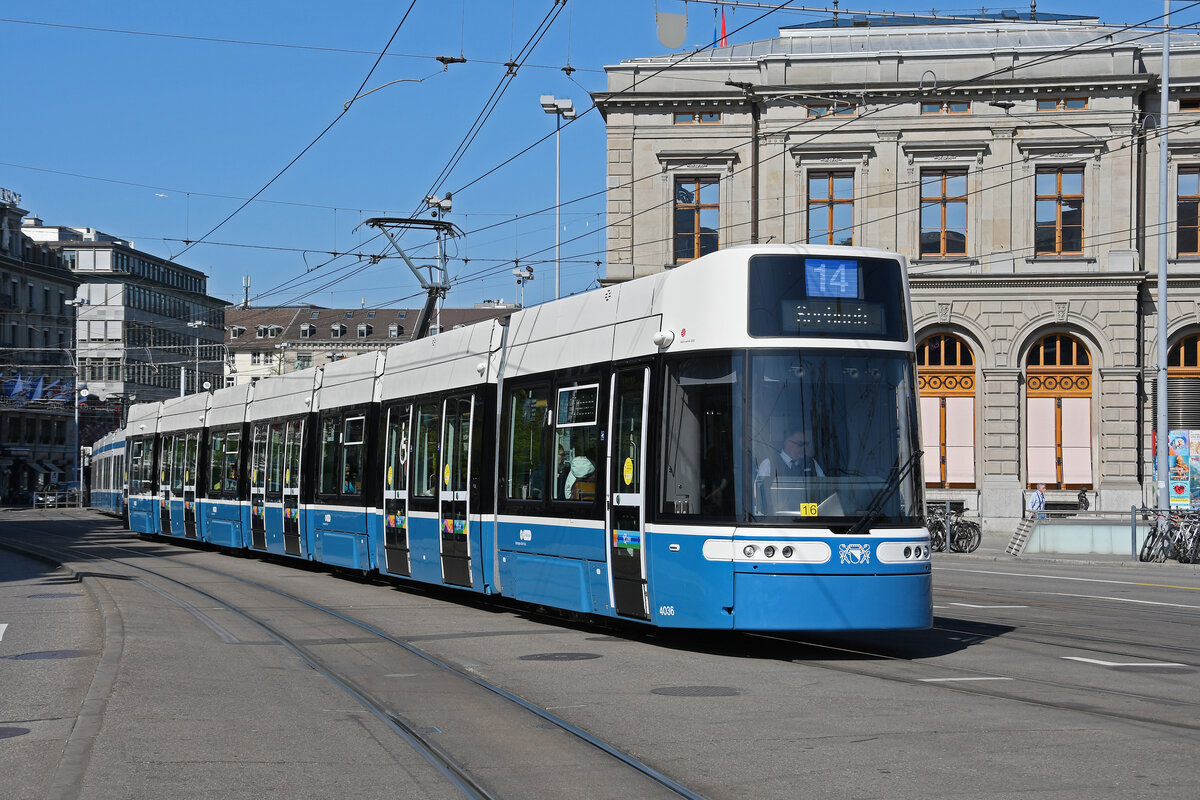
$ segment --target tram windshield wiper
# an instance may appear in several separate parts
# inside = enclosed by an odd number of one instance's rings
[[[873,497],[862,517],[847,531],[847,535],[857,535],[865,531],[880,515],[880,511],[883,505],[899,487],[902,482],[923,454],[923,450],[915,450],[902,465],[893,466],[886,482]]]

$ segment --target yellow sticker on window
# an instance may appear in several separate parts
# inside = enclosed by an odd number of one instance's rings
[[[801,516],[806,517],[814,517],[818,516],[818,504],[814,502],[809,503],[801,503]]]
[[[393,473],[394,467],[390,466],[389,465],[387,475],[387,481],[389,489],[393,484]]]
[[[624,463],[623,468],[623,479],[626,486],[632,485],[633,475],[634,466],[631,458],[627,458]]]
[[[447,489],[450,484],[451,469],[449,463],[447,463],[444,468],[444,483]]]

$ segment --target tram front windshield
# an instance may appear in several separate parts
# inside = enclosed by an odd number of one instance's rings
[[[739,351],[703,354],[668,362],[664,401],[660,514],[664,517],[742,524],[756,523],[829,527],[842,531],[869,516],[867,527],[920,525],[923,503],[916,420],[915,369],[911,353],[803,349]]]

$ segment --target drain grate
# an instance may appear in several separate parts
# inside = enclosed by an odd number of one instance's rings
[[[563,652],[561,653],[548,653],[532,654],[521,656],[519,660],[538,661],[576,661],[600,658],[601,654],[587,653],[579,653]]]
[[[14,738],[23,735],[30,733],[30,729],[19,727],[0,727],[0,739]]]
[[[673,687],[663,687],[652,689],[651,693],[659,695],[693,697],[708,697],[735,696],[741,694],[741,691],[733,687],[713,686],[677,686]]]
[[[41,651],[18,654],[6,657],[12,660],[33,660],[56,659],[65,659],[83,657],[94,655],[91,651],[65,649],[61,650]]]

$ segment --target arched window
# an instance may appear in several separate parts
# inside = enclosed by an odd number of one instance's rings
[[[1180,338],[1170,347],[1168,357],[1168,425],[1171,431],[1184,430],[1194,431],[1200,428],[1200,334],[1193,333]],[[1157,419],[1157,386],[1152,389],[1153,416]]]
[[[926,486],[934,488],[971,487],[975,485],[975,449],[974,432],[975,410],[975,369],[973,353],[968,343],[952,334],[934,334],[922,340],[917,349],[917,357],[921,411],[923,462]]]
[[[1059,333],[1044,337],[1031,348],[1026,359],[1027,429],[1027,478],[1029,487],[1043,482],[1055,488],[1092,488],[1091,421],[1092,391],[1092,369],[1089,351],[1081,341],[1071,335]]]

